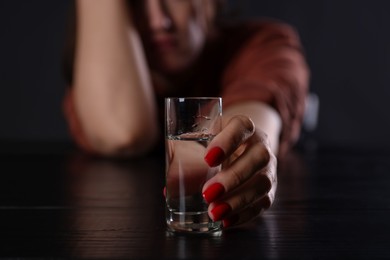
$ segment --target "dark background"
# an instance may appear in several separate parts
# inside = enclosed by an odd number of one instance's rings
[[[231,5],[245,17],[269,16],[281,19],[295,26],[300,34],[311,70],[311,91],[319,96],[320,106],[318,125],[313,135],[320,145],[332,145],[350,147],[360,146],[385,148],[390,147],[390,127],[388,113],[390,109],[390,90],[388,86],[390,82],[390,0],[269,0],[265,1],[257,0],[237,1],[231,0]],[[35,0],[1,0],[0,8],[0,140],[55,141],[69,141],[67,127],[62,114],[61,103],[65,87],[60,64],[69,1]]]

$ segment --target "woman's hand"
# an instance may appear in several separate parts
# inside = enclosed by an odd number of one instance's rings
[[[222,220],[224,227],[241,224],[249,221],[255,218],[264,210],[269,208],[273,203],[277,186],[277,161],[269,143],[267,135],[256,127],[255,123],[248,116],[240,115],[234,115],[229,118],[220,134],[217,135],[209,145],[206,151],[205,160],[211,167],[222,164],[222,170],[207,182],[205,184],[203,188],[203,195],[205,200],[210,204],[208,210],[210,217],[215,221]]]

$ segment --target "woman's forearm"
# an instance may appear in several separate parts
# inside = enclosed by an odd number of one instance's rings
[[[148,69],[146,63],[143,50],[137,33],[132,25],[128,8],[124,0],[77,0],[76,4],[77,24],[76,46],[74,72],[74,96],[75,106],[83,129],[89,142],[96,150],[105,154],[139,154],[149,149],[155,142],[157,135],[157,122],[156,107]]]

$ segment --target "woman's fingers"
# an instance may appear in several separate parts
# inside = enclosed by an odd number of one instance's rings
[[[210,167],[214,167],[220,164],[233,153],[236,151],[239,146],[247,141],[253,134],[255,130],[255,126],[251,119],[242,115],[238,115],[231,118],[226,125],[221,133],[217,135],[209,145],[206,151],[205,160]]]
[[[260,215],[263,211],[271,207],[274,202],[277,186],[277,181],[276,179],[270,191],[267,195],[248,205],[239,211],[233,211],[224,218],[222,220],[224,228],[226,228],[248,222],[254,219]]]
[[[256,205],[261,201],[261,208],[265,209],[270,207],[274,199],[277,185],[277,177],[273,170],[268,166],[255,174],[252,178],[238,188],[228,193],[211,203],[209,207],[209,214],[212,219],[216,221],[224,219],[232,215],[237,214],[242,211],[247,211],[246,215],[251,212],[249,209],[253,206],[256,210]],[[251,218],[255,217],[261,212],[252,210]],[[264,203],[268,200],[268,204]],[[243,218],[247,219],[248,217]]]
[[[265,193],[270,190],[273,176],[270,175],[274,174],[263,170],[269,164],[271,156],[268,148],[259,140],[247,145],[245,151],[229,165],[217,174],[204,185],[203,190],[203,195],[205,200],[210,203],[220,198],[224,194],[230,192],[243,184],[260,171],[265,172],[255,177],[262,179],[257,181],[260,185],[256,191]],[[253,138],[257,139],[255,135]]]
[[[272,200],[270,196],[264,196],[264,197],[243,209],[241,212],[237,213],[233,213],[229,216],[226,217],[222,219],[223,227],[226,228],[233,226],[242,224],[251,221],[261,214],[264,210],[268,209],[272,204]]]

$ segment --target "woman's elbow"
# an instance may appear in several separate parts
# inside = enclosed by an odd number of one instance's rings
[[[144,155],[152,149],[156,145],[158,137],[158,133],[155,127],[153,130],[147,131],[124,131],[108,132],[96,133],[90,137],[90,141],[92,148],[100,154],[104,156],[113,157],[135,157]]]

